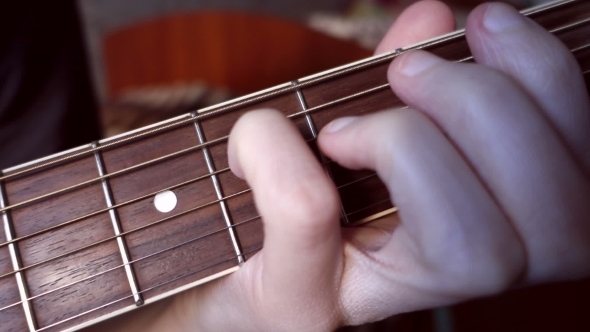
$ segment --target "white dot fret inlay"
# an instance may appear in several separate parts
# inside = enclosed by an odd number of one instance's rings
[[[175,194],[171,191],[165,191],[156,195],[154,200],[154,204],[157,210],[163,213],[166,213],[172,211],[176,206],[177,202],[177,198]]]

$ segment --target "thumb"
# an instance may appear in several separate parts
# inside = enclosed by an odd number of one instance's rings
[[[317,329],[319,325],[325,328],[333,328],[338,319],[336,312],[337,306],[334,301],[342,263],[341,253],[338,196],[333,185],[293,124],[280,113],[272,110],[263,110],[247,113],[237,122],[230,136],[228,153],[232,170],[248,182],[253,191],[257,208],[263,220],[265,236],[262,256],[257,259],[262,259],[261,277],[253,279],[259,303],[265,305],[262,314],[270,319],[279,321],[279,326],[298,326],[303,330]],[[306,317],[303,323],[300,317]]]

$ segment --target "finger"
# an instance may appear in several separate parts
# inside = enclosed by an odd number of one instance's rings
[[[396,20],[376,49],[375,54],[383,53],[397,49],[397,48],[409,46],[450,32],[455,29],[455,22],[453,13],[445,4],[439,1],[426,0],[415,3],[406,9]]]
[[[247,113],[238,121],[232,131],[228,148],[231,168],[246,179],[253,191],[257,208],[264,221],[265,240],[262,256],[263,264],[258,296],[265,298],[259,302],[268,305],[267,310],[276,311],[267,315],[304,313],[309,322],[322,322],[329,326],[334,323],[334,312],[325,312],[326,308],[338,308],[334,303],[336,288],[335,284],[342,262],[341,257],[338,196],[335,189],[295,127],[279,112],[268,110]],[[301,317],[276,317],[272,319],[288,322],[290,318],[299,321]],[[283,310],[288,302],[293,310]]]
[[[581,170],[535,104],[517,83],[495,70],[473,64],[460,64],[447,62],[425,52],[418,51],[406,54],[394,61],[388,73],[389,81],[396,94],[410,106],[423,111],[436,122],[466,157],[489,188],[517,229],[527,248],[529,265],[526,277],[532,282],[549,281],[552,277],[573,278],[582,273],[590,254],[590,229],[580,213],[590,213],[587,203],[590,193],[587,182]],[[564,252],[575,251],[564,257]]]
[[[524,17],[507,4],[496,3],[481,6],[472,12],[467,22],[467,38],[472,52],[477,62],[499,70],[519,83],[541,108],[564,140],[572,149],[579,161],[583,162],[586,168],[590,170],[590,150],[586,147],[590,141],[590,105],[583,77],[578,64],[571,52],[554,36],[532,21]]]
[[[319,143],[322,149],[330,158],[346,167],[375,169],[388,187],[392,198],[400,210],[401,223],[386,246],[381,251],[374,254],[375,261],[385,262],[395,287],[385,290],[371,286],[384,284],[368,280],[363,283],[370,292],[350,291],[354,294],[347,297],[345,303],[360,301],[368,294],[389,303],[383,303],[385,308],[399,305],[395,310],[423,308],[470,296],[494,293],[510,285],[523,268],[523,251],[516,234],[487,192],[459,154],[433,123],[420,113],[409,108],[372,114],[361,118],[345,118],[329,124],[320,134]],[[382,267],[378,267],[374,274],[383,275]],[[361,238],[361,250],[368,240]],[[410,294],[417,289],[419,293]]]

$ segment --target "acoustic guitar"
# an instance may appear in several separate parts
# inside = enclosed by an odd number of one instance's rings
[[[236,271],[262,248],[262,223],[254,205],[250,188],[229,171],[226,153],[228,135],[234,122],[248,110],[266,107],[278,109],[294,122],[337,186],[342,202],[342,224],[351,224],[370,220],[396,212],[386,189],[373,172],[345,170],[323,156],[316,147],[315,139],[321,127],[337,117],[364,114],[403,105],[387,85],[386,70],[393,57],[412,49],[425,49],[446,59],[459,62],[473,61],[462,30],[436,39],[303,78],[114,137],[109,138],[5,170],[0,175],[0,212],[4,226],[0,232],[0,331],[50,331],[75,330],[132,310]],[[524,13],[562,40],[578,60],[587,80],[590,72],[590,2],[569,0],[528,9]]]

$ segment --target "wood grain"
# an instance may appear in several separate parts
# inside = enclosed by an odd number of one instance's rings
[[[360,47],[352,41],[344,41],[329,37],[298,23],[250,13],[206,12],[201,11],[165,16],[118,30],[106,37],[103,46],[110,94],[115,97],[126,89],[155,84],[201,81],[218,88],[223,88],[239,94],[251,93],[289,80],[348,63],[371,55],[371,51]],[[314,51],[322,48],[322,52]]]

